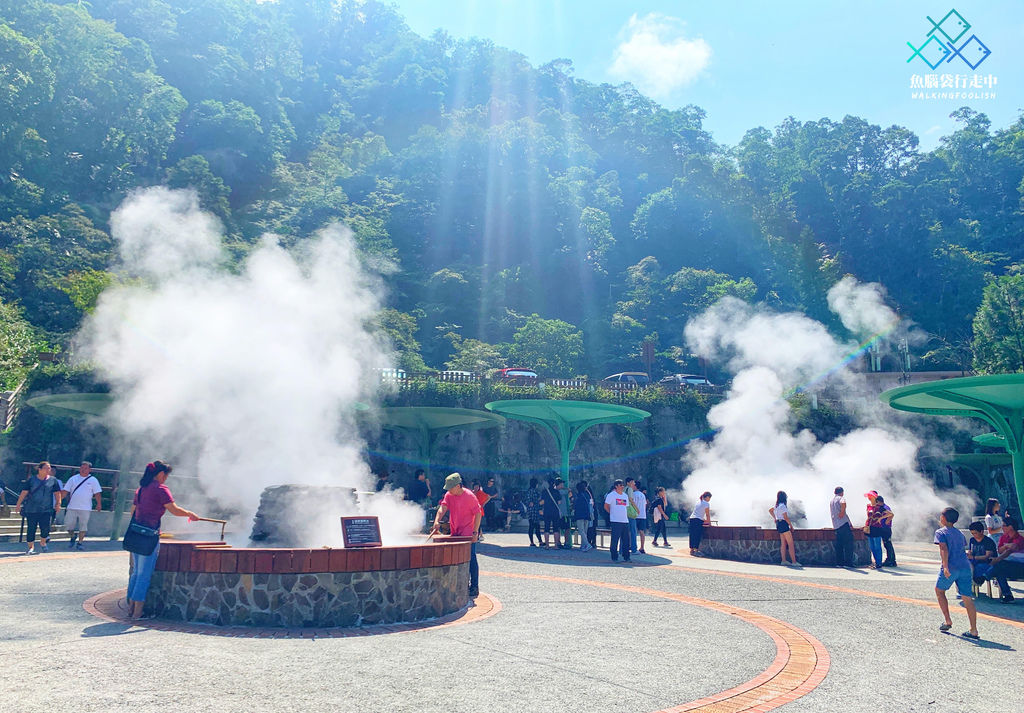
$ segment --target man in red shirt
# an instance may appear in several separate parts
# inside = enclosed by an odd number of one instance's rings
[[[999,539],[998,546],[998,555],[992,562],[993,566],[990,576],[996,579],[1000,590],[1002,602],[1012,602],[1014,598],[1008,580],[1010,576],[1020,576],[1020,570],[1024,570],[1024,539],[1018,531],[1013,520],[1005,519],[1003,533]]]
[[[450,535],[471,538],[471,556],[469,566],[470,579],[469,596],[473,597],[478,595],[478,584],[479,570],[476,555],[476,545],[479,535],[480,522],[483,511],[475,494],[463,487],[460,474],[454,473],[446,478],[444,485],[445,495],[441,501],[430,534],[436,534],[439,530],[440,521],[445,513],[449,513]]]

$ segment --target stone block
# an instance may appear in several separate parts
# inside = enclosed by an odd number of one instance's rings
[[[289,549],[274,550],[273,557],[273,562],[272,571],[275,573],[287,573],[293,571],[292,566],[293,551]]]
[[[257,551],[255,556],[254,571],[255,574],[267,574],[273,571],[274,555],[273,551]]]
[[[219,558],[219,567],[217,571],[224,573],[236,573],[238,570],[238,556],[236,552],[228,551],[223,551],[216,553]]]
[[[348,570],[348,551],[343,549],[331,549],[329,552],[329,572],[344,572]]]
[[[310,555],[310,572],[325,572],[329,571],[330,549],[322,549],[311,550]]]

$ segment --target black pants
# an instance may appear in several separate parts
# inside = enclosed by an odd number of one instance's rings
[[[667,545],[667,537],[666,520],[662,519],[654,524],[653,531],[653,536],[652,541],[656,545],[659,534],[662,538],[665,545]]]
[[[630,553],[629,546],[630,532],[628,523],[611,522],[611,538],[610,551],[612,561],[618,561],[620,552],[624,561],[630,561]]]
[[[36,531],[38,526],[40,539],[44,540],[48,538],[53,514],[51,511],[46,513],[25,513],[25,517],[27,522],[27,531],[26,542],[32,543],[36,538]]]
[[[849,523],[846,523],[835,530],[835,554],[837,566],[854,566],[854,540],[852,528]]]
[[[703,535],[704,521],[700,519],[692,518],[689,521],[689,548],[694,550],[699,549]]]
[[[883,564],[896,566],[896,558],[894,548],[891,539],[891,529],[889,529],[888,534],[882,536],[883,546],[886,552],[886,556]]]
[[[531,545],[533,541],[534,534],[536,534],[538,544],[542,544],[543,541],[540,521],[531,519],[528,524],[528,534]]]

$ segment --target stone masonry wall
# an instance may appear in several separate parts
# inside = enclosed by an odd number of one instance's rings
[[[701,553],[709,557],[761,563],[776,563],[780,562],[779,541],[778,531],[753,527],[711,527],[705,529],[700,548]],[[800,564],[831,566],[836,564],[834,543],[835,539],[833,529],[799,529],[793,531],[796,556]],[[871,559],[867,539],[862,531],[854,529],[854,564],[860,567],[871,563]]]
[[[443,538],[433,543],[413,546],[358,549],[232,549],[223,543],[163,542],[144,608],[146,614],[168,619],[226,626],[312,627],[361,626],[419,621],[443,616],[465,607],[468,601],[470,543],[461,538]]]

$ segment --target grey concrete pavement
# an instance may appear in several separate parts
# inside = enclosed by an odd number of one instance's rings
[[[981,621],[982,643],[938,633],[940,613],[930,605],[936,565],[909,561],[896,572],[787,568],[681,557],[662,549],[636,561],[660,566],[611,565],[606,551],[591,553],[540,551],[522,547],[523,535],[489,535],[481,550],[481,588],[501,601],[503,609],[491,618],[448,628],[346,639],[302,640],[235,639],[130,627],[93,618],[81,606],[93,594],[125,586],[128,559],[112,545],[98,542],[83,556],[17,556],[18,546],[0,545],[0,669],[3,673],[0,711],[16,713],[51,711],[270,712],[315,708],[334,711],[466,711],[643,713],[677,705],[723,690],[759,675],[775,657],[775,646],[767,634],[739,618],[704,608],[621,590],[549,580],[487,576],[487,572],[536,575],[635,586],[720,602],[775,617],[818,637],[832,656],[828,675],[817,689],[780,709],[799,712],[870,711],[989,711],[995,690],[1024,701],[1024,629],[1011,622]],[[1020,617],[1024,605],[994,605],[992,610]],[[966,629],[966,617],[955,612],[955,633]]]

